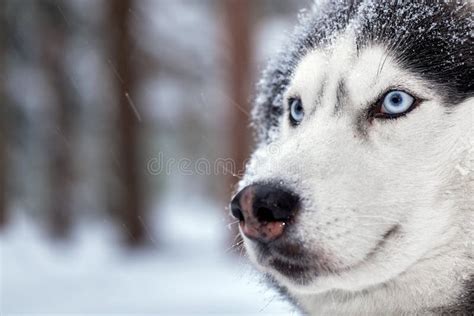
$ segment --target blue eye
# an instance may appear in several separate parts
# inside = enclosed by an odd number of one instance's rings
[[[290,100],[289,98],[290,122],[291,122],[293,126],[297,125],[303,120],[304,116],[304,110],[301,99],[299,98],[291,98]]]
[[[409,94],[403,91],[396,90],[390,92],[385,95],[381,109],[381,112],[387,114],[392,114],[396,115],[398,114],[402,114],[408,111],[412,106],[415,100],[415,98]]]

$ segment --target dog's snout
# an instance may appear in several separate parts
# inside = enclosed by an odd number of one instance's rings
[[[282,235],[285,227],[290,221],[297,211],[299,203],[299,198],[296,194],[289,190],[280,186],[268,184],[255,184],[246,187],[235,196],[231,203],[231,211],[234,217],[238,218],[243,233],[249,238],[265,242],[273,240]]]

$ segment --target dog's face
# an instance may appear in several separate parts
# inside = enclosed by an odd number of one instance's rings
[[[254,152],[240,189],[251,188],[239,195],[238,215],[247,251],[257,266],[288,288],[303,293],[319,293],[334,289],[359,290],[385,282],[399,275],[437,248],[449,243],[455,231],[456,223],[465,219],[458,207],[460,191],[470,167],[467,156],[472,145],[472,98],[452,99],[440,87],[405,65],[393,52],[396,48],[375,42],[359,47],[356,29],[349,26],[338,34],[330,44],[312,47],[298,59],[281,94],[281,109],[278,114],[276,132]],[[287,214],[280,209],[286,205]]]

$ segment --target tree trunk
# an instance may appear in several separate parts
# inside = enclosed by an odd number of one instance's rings
[[[6,146],[5,133],[3,117],[0,128],[0,229],[5,226],[7,218],[6,191]]]
[[[55,0],[41,2],[39,9],[46,18],[40,22],[40,31],[42,35],[41,60],[47,76],[54,93],[54,108],[52,128],[49,132],[47,146],[50,152],[50,172],[51,194],[49,210],[49,223],[52,236],[58,238],[63,238],[67,236],[72,225],[71,202],[72,160],[70,144],[72,133],[72,121],[74,102],[71,97],[71,90],[63,59],[66,46],[67,26],[65,19],[60,13],[57,8],[61,3]]]
[[[236,169],[234,172],[238,175],[243,172],[244,162],[248,158],[250,141],[249,140],[249,100],[251,76],[251,21],[250,17],[251,9],[251,0],[225,0],[224,7],[225,16],[228,43],[227,48],[227,67],[230,110],[230,115],[231,145],[232,143],[231,155],[235,162]],[[229,177],[230,187],[234,186],[238,179],[235,176]]]
[[[250,143],[250,135],[249,127],[250,119],[249,115],[250,109],[248,102],[250,96],[252,52],[251,45],[252,20],[250,16],[253,2],[250,0],[225,0],[223,4],[225,27],[226,32],[225,37],[227,45],[225,53],[226,67],[228,79],[228,99],[230,112],[229,115],[230,120],[229,124],[231,133],[230,138],[231,147],[230,152],[231,157],[234,161],[235,169],[232,174],[227,174],[227,195],[229,198],[235,188],[236,184],[243,173],[247,157],[248,159]],[[234,237],[238,232],[238,225],[230,225]],[[233,244],[240,243],[240,239],[232,237]]]
[[[6,140],[6,133],[7,129],[6,127],[7,121],[5,117],[7,113],[6,113],[5,109],[9,104],[4,104],[0,110],[0,186],[0,229],[5,226],[7,219],[6,182],[6,163],[7,159]],[[3,75],[5,72],[5,60],[4,56],[6,55],[6,36],[4,31],[0,35],[0,71]],[[4,14],[5,10],[5,3],[0,1],[0,26],[2,30],[6,30],[6,18]],[[4,88],[5,86],[5,77],[4,75],[0,77],[0,99],[4,102],[8,102]]]
[[[226,27],[228,44],[226,53],[228,81],[230,113],[230,117],[231,145],[232,143],[231,156],[235,162],[236,170],[234,171],[237,176],[241,175],[243,171],[245,161],[248,157],[250,142],[249,127],[250,119],[249,115],[250,109],[248,102],[250,96],[252,51],[251,46],[251,34],[252,24],[250,16],[252,2],[249,0],[225,0],[224,5],[224,16],[226,23]],[[238,179],[236,176],[229,177],[230,187],[234,186]]]
[[[139,137],[138,132],[141,119],[140,115],[132,99],[135,83],[131,58],[132,48],[133,43],[130,32],[129,21],[129,13],[133,5],[133,0],[123,0],[119,1],[110,1],[111,5],[111,16],[113,37],[113,53],[115,53],[115,61],[113,66],[116,70],[116,75],[118,91],[118,104],[119,110],[118,114],[119,126],[119,170],[121,185],[123,189],[123,193],[120,197],[124,199],[120,205],[119,216],[124,226],[127,242],[132,246],[142,243],[144,239],[144,229],[143,224],[144,216],[143,203],[143,198],[140,186],[141,180],[139,169],[138,152],[139,152],[138,141]]]
[[[0,229],[4,227],[7,221],[7,211],[6,188],[7,184],[6,167],[7,158],[6,141],[6,130],[5,125],[6,123],[4,117],[1,117],[0,120]],[[0,91],[0,97],[3,93],[3,91]],[[7,100],[4,97],[3,100]]]

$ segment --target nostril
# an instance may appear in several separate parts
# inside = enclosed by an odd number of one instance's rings
[[[270,223],[271,222],[288,222],[294,215],[299,206],[299,199],[297,195],[290,191],[282,188],[270,186],[259,186],[256,190],[253,208],[254,209],[253,214],[258,220],[260,222]]]
[[[268,208],[262,207],[256,209],[256,216],[259,222],[271,222],[279,220],[275,218],[274,213],[273,211]]]
[[[231,212],[234,217],[240,221],[244,221],[244,217],[242,212],[240,208],[237,206],[231,206]]]
[[[231,212],[234,217],[240,221],[244,221],[244,218],[243,213],[241,209],[240,202],[240,194],[239,194],[232,200],[231,205]]]
[[[282,208],[272,207],[274,208],[264,207],[258,207],[255,212],[255,215],[259,222],[271,222],[282,221],[282,222],[290,220],[291,217],[293,212],[293,209],[288,207]]]

